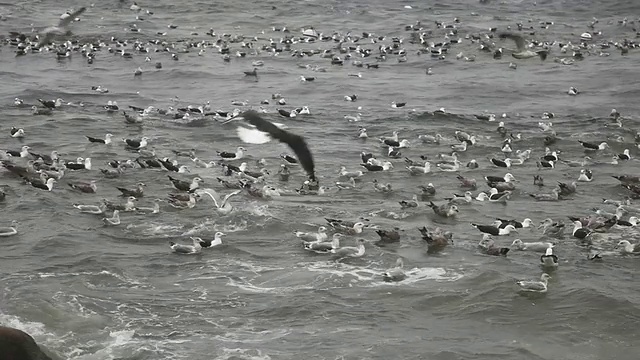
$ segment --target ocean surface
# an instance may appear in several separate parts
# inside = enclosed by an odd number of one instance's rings
[[[31,187],[7,171],[0,172],[0,184],[8,196],[0,204],[0,227],[19,220],[19,234],[0,239],[0,323],[27,331],[47,350],[61,359],[436,359],[638,359],[637,324],[640,319],[639,258],[613,255],[598,262],[587,260],[589,250],[572,239],[570,216],[586,216],[596,208],[613,211],[602,199],[621,199],[630,194],[610,175],[639,174],[634,137],[640,116],[638,49],[623,56],[615,46],[601,50],[596,44],[635,39],[640,5],[632,1],[361,1],[139,1],[140,12],[130,10],[131,1],[84,2],[63,0],[0,3],[0,33],[36,31],[57,22],[61,13],[85,5],[89,8],[69,28],[80,44],[106,42],[90,65],[78,50],[61,60],[51,51],[18,56],[7,40],[0,46],[0,148],[14,150],[28,144],[33,152],[48,154],[56,149],[65,160],[91,156],[93,170],[68,172],[49,192]],[[230,199],[235,211],[221,217],[206,197],[191,209],[177,210],[164,201],[158,214],[121,213],[121,225],[105,227],[100,216],[79,213],[71,204],[98,204],[101,199],[124,201],[116,187],[132,187],[142,180],[147,186],[137,205],[146,206],[174,191],[166,175],[188,180],[197,175],[204,179],[203,186],[228,194],[215,178],[224,176],[220,167],[202,169],[171,151],[195,149],[199,159],[218,161],[216,151],[233,151],[240,143],[233,124],[222,124],[212,116],[194,120],[175,119],[156,114],[145,117],[142,125],[126,125],[120,112],[108,113],[103,107],[110,100],[131,113],[129,105],[162,109],[204,105],[208,100],[212,110],[257,109],[265,98],[266,117],[305,137],[314,156],[320,185],[333,186],[326,194],[299,196],[294,192],[307,177],[295,166],[289,182],[278,182],[279,154],[292,152],[282,144],[246,145],[248,167],[256,172],[261,158],[272,175],[266,181],[283,190],[283,196],[264,201],[244,193]],[[478,191],[488,189],[481,178],[508,172],[489,163],[490,157],[502,158],[500,135],[495,131],[501,119],[510,132],[523,135],[511,147],[532,150],[531,159],[508,170],[520,181],[506,205],[475,201],[461,206],[457,219],[440,219],[423,201],[416,209],[401,209],[398,202],[419,193],[418,186],[433,183],[437,190],[434,203],[461,192],[455,173],[438,171],[434,160],[431,174],[410,176],[402,157],[435,159],[439,153],[450,153],[456,129],[476,135],[477,143],[458,155],[463,165],[458,173],[478,180]],[[547,294],[521,295],[515,280],[540,278],[539,253],[512,249],[506,257],[484,255],[476,246],[483,236],[469,223],[490,224],[497,218],[533,219],[534,228],[494,239],[504,247],[517,238],[527,241],[547,240],[536,227],[545,217],[563,221],[568,229],[563,239],[552,239],[561,264],[551,275]],[[374,44],[370,38],[341,45],[371,48],[374,55],[333,65],[319,54],[303,58],[261,50],[272,38],[280,49],[282,36],[302,36],[301,29],[310,27],[325,35],[369,32],[386,38]],[[527,194],[551,191],[557,181],[576,181],[581,168],[558,162],[554,170],[537,170],[536,161],[545,151],[539,121],[551,121],[559,139],[551,147],[567,160],[580,161],[586,155],[578,141],[608,142],[611,148],[591,155],[592,182],[580,182],[576,194],[558,202],[537,202]],[[342,246],[352,246],[357,238],[367,239],[365,256],[341,260],[305,251],[293,231],[316,231],[326,217],[353,220],[364,217],[369,225],[360,236],[343,238]],[[516,24],[522,22],[524,38],[553,43],[548,59],[515,60],[507,51],[498,61],[466,36],[490,34],[489,27],[518,32]],[[120,139],[150,137],[148,148],[190,167],[190,175],[155,169],[129,169],[117,179],[105,178],[98,169],[108,167],[106,161],[136,159]],[[340,166],[362,171],[360,153],[366,150],[385,160],[386,152],[377,139],[395,131],[411,143],[390,171],[364,174],[353,190],[335,190]],[[413,32],[428,32],[427,41],[440,42],[451,29],[437,28],[436,21],[456,26],[460,44],[453,44],[443,60],[417,51],[423,46],[410,41]],[[189,236],[211,238],[216,231],[224,231],[223,244],[194,255],[173,254],[168,242],[190,243]],[[429,254],[417,228],[425,225],[453,231],[453,244],[437,255]],[[229,63],[215,47],[185,49],[187,43],[213,43],[224,34],[258,37],[253,48],[241,48],[241,42],[231,42]],[[593,36],[591,54],[566,66],[553,59],[572,55],[561,52],[558,43],[579,45],[584,31],[603,32]],[[616,228],[595,235],[599,249],[612,250],[620,239],[637,242],[637,230]],[[393,36],[401,39],[407,62],[390,53],[384,62],[375,60],[380,44],[391,45]],[[64,98],[64,105],[49,115],[33,116],[30,108],[40,99]],[[404,259],[407,279],[389,284],[380,276],[400,257]],[[400,244],[378,247],[376,229],[402,228]],[[290,45],[292,50],[334,49],[340,43],[321,40]],[[73,191],[66,182],[97,180],[97,194]],[[311,114],[289,119],[278,115],[276,108],[289,110],[308,105]],[[440,145],[421,143],[417,135],[441,133],[445,138]],[[106,132],[114,135],[112,145],[90,144],[84,135],[102,138]],[[612,107],[622,114],[623,128],[607,126]],[[633,159],[614,166],[611,157],[629,148]],[[392,193],[373,192],[372,179],[392,184]],[[20,140],[9,136],[11,126],[23,128],[27,136]],[[496,47],[515,48],[513,41],[493,37]],[[131,49],[136,39],[151,51],[145,55]],[[353,66],[355,60],[380,64],[378,69]],[[258,78],[243,76],[259,59]],[[533,186],[533,174],[543,174],[546,186]],[[475,118],[484,112],[497,115],[495,123]],[[366,127],[370,139],[356,139],[360,126]],[[107,48],[126,49],[132,58],[109,52]],[[273,93],[281,93],[287,105],[275,105]],[[478,170],[463,167],[471,158],[479,162]],[[581,91],[576,97],[566,94],[571,85]],[[421,20],[421,31],[404,30]],[[552,120],[541,120],[544,111],[556,114]],[[344,101],[343,96],[357,94],[357,102]],[[99,85],[110,92],[101,94],[90,88]],[[393,109],[391,102],[407,102],[405,107]],[[117,48],[112,36],[129,44]],[[231,101],[248,101],[247,106],[232,106]],[[315,81],[300,82],[300,76],[316,77]],[[455,58],[460,52],[476,61]],[[13,105],[16,97],[25,101],[22,106]],[[360,113],[360,121],[345,120]],[[448,114],[432,114],[442,107]],[[596,16],[595,29],[587,28]]]

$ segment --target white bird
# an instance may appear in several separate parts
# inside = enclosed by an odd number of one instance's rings
[[[522,251],[545,252],[550,248],[554,248],[554,244],[549,242],[524,242],[520,239],[516,239],[512,242],[512,246]]]
[[[310,232],[294,231],[295,236],[306,242],[320,242],[326,240],[328,237],[326,233],[326,229],[327,230],[325,226],[320,226],[317,232]]]
[[[364,239],[358,239],[356,242],[357,245],[354,247],[343,247],[335,249],[335,248],[330,250],[331,253],[340,258],[351,257],[359,257],[363,256],[365,252]]]
[[[539,281],[535,280],[527,280],[517,281],[516,284],[520,286],[522,291],[531,292],[546,293],[547,291],[548,280],[552,277],[546,273],[543,273],[541,276]]]
[[[120,224],[119,211],[117,209],[113,211],[113,214],[111,218],[103,218],[103,223],[104,221],[105,225],[112,226],[116,226]]]
[[[211,240],[204,240],[198,237],[191,237],[191,238],[194,242],[197,241],[200,243],[201,247],[205,248],[209,248],[217,246],[222,245],[222,236],[226,234],[220,232],[216,232],[213,239]]]
[[[6,237],[10,236],[15,235],[18,233],[17,226],[18,226],[18,222],[14,219],[9,227],[0,227],[0,237]]]
[[[627,240],[620,240],[616,246],[616,249],[620,249],[622,253],[631,254],[640,254],[640,244],[632,244]]]
[[[202,245],[200,240],[197,238],[192,238],[193,244],[194,245],[175,244],[177,243],[171,242],[169,243],[172,250],[177,253],[182,254],[193,254],[200,253],[202,249]]]
[[[400,281],[406,278],[406,274],[404,273],[403,268],[404,264],[402,258],[398,258],[395,267],[389,269],[382,275],[384,280],[387,281]]]
[[[364,172],[359,170],[357,171],[348,171],[345,166],[341,166],[341,168],[339,172],[339,174],[341,177],[352,178],[358,178],[364,175]]]
[[[545,267],[546,268],[554,268],[558,267],[558,257],[554,254],[553,253],[553,249],[554,248],[550,247],[545,250],[545,254],[540,257],[541,266]]]
[[[415,175],[422,174],[426,174],[430,172],[431,170],[431,165],[429,161],[425,161],[425,165],[423,166],[406,166],[406,168],[411,174]]]
[[[233,210],[233,206],[229,203],[229,199],[234,196],[240,193],[242,190],[236,190],[228,194],[221,200],[218,194],[215,190],[211,189],[206,189],[198,191],[199,194],[203,193],[208,195],[213,201],[218,211],[221,215],[225,215],[229,213]]]

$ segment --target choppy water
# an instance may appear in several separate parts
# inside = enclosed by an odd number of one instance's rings
[[[41,154],[57,149],[64,158],[92,157],[95,170],[68,174],[51,193],[31,188],[4,171],[0,176],[9,196],[0,205],[2,226],[19,218],[21,234],[3,239],[0,257],[0,324],[21,328],[62,359],[636,359],[638,350],[635,329],[640,312],[635,275],[639,267],[637,258],[613,257],[599,263],[586,260],[586,252],[568,236],[555,247],[561,262],[544,296],[524,297],[516,293],[515,279],[539,277],[539,254],[512,250],[506,258],[481,255],[475,246],[481,237],[468,223],[490,223],[494,217],[541,220],[548,216],[568,222],[567,215],[584,216],[604,198],[621,198],[627,193],[608,175],[637,172],[637,161],[611,166],[611,155],[630,147],[632,156],[639,155],[633,139],[638,116],[637,55],[633,49],[627,57],[612,47],[610,57],[589,56],[569,67],[552,61],[561,55],[556,44],[548,61],[494,59],[463,37],[521,22],[534,28],[536,39],[577,43],[593,16],[599,17],[597,41],[635,39],[634,24],[620,25],[617,20],[636,18],[639,9],[631,1],[527,1],[479,2],[344,1],[186,2],[139,2],[155,13],[138,22],[129,2],[97,2],[71,28],[79,39],[148,39],[210,41],[205,31],[260,37],[259,44],[283,36],[271,27],[287,26],[295,36],[301,27],[311,25],[325,34],[365,31],[404,38],[408,61],[400,64],[393,55],[376,70],[329,64],[329,59],[291,57],[286,51],[275,57],[265,52],[223,62],[216,50],[180,52],[176,62],[165,51],[126,59],[102,49],[91,66],[78,52],[59,62],[51,52],[15,57],[15,47],[3,46],[0,51],[0,107],[3,148],[18,149],[25,144]],[[534,150],[531,161],[510,171],[521,180],[508,205],[481,203],[462,206],[457,220],[439,220],[424,203],[417,210],[401,211],[397,201],[411,198],[418,186],[431,182],[438,188],[437,202],[459,190],[454,173],[436,172],[423,176],[408,176],[401,159],[392,171],[366,175],[357,189],[320,196],[284,196],[267,202],[244,195],[232,199],[236,212],[220,218],[205,200],[192,209],[177,211],[164,204],[160,215],[123,215],[120,227],[103,227],[101,218],[77,213],[71,203],[95,204],[102,198],[117,199],[116,186],[130,186],[143,180],[148,186],[141,204],[171,192],[166,171],[136,169],[117,179],[104,179],[97,170],[108,160],[132,158],[119,141],[108,147],[86,143],[84,135],[100,137],[110,131],[115,139],[148,136],[159,157],[175,157],[171,150],[196,148],[199,158],[215,159],[215,150],[232,150],[238,143],[233,127],[210,119],[187,124],[158,116],[147,119],[142,127],[125,125],[120,114],[108,114],[101,108],[106,102],[162,108],[211,103],[213,109],[232,110],[231,100],[247,100],[255,107],[274,92],[287,98],[285,109],[308,105],[312,113],[292,120],[266,115],[305,135],[314,154],[321,184],[332,185],[340,165],[356,170],[361,150],[383,155],[375,138],[396,131],[413,142],[402,154],[414,158],[448,151],[456,129],[476,134],[480,141],[460,158],[464,163],[474,157],[482,164],[477,170],[462,169],[462,175],[476,178],[505,172],[490,165],[488,158],[500,155],[496,124],[475,119],[482,111],[507,115],[506,126],[524,137],[513,148]],[[381,228],[404,228],[400,246],[375,247],[376,233],[366,229],[367,253],[361,258],[340,262],[303,252],[292,230],[314,230],[328,216],[352,220],[364,215]],[[553,112],[563,158],[575,161],[585,156],[577,140],[610,141],[611,151],[593,157],[594,182],[581,184],[570,201],[534,203],[527,193],[551,190],[554,182],[576,179],[580,170],[559,163],[555,170],[543,172],[547,186],[539,191],[531,181],[544,146],[537,124],[543,111]],[[80,6],[79,1],[1,3],[1,33],[51,25],[67,7]],[[419,20],[437,43],[447,31],[435,28],[435,20],[451,24],[456,16],[461,41],[443,61],[417,54],[418,44],[410,44],[404,26]],[[193,256],[171,254],[167,241],[188,242],[188,236],[211,237],[216,230],[226,231],[225,245]],[[454,232],[454,244],[438,255],[429,255],[416,227],[436,224]],[[65,106],[52,116],[32,116],[28,107],[13,106],[15,96],[35,105],[39,98],[84,102],[84,107]],[[265,158],[272,173],[278,170],[282,145],[247,146],[252,169],[257,159]],[[409,275],[404,282],[388,284],[380,276],[400,255]],[[64,182],[99,178],[97,195],[73,193]],[[613,230],[600,237],[602,247],[611,250],[620,238],[637,239],[635,230]],[[210,187],[216,188],[220,169],[198,169],[182,158]],[[416,135],[439,132],[449,139],[438,146],[420,144]],[[617,108],[625,118],[622,130],[605,127],[610,109]],[[392,183],[394,191],[387,196],[372,192],[371,179]],[[259,80],[242,77],[254,60],[263,60]],[[283,189],[295,189],[305,177],[298,169],[288,183],[275,183]],[[330,49],[336,42],[319,42],[292,46],[304,49]],[[353,140],[359,126],[366,126],[373,139],[363,142]],[[11,126],[23,127],[27,134],[22,142],[7,135]],[[537,231],[523,230],[517,236],[526,242],[542,237]],[[326,66],[327,72],[306,71],[295,64]],[[442,106],[457,116],[434,116],[428,113]],[[455,59],[459,52],[477,55],[475,63]],[[406,109],[391,109],[391,101],[407,101]],[[363,120],[353,123],[342,118],[360,112]],[[95,84],[110,89],[105,95],[89,90]],[[571,85],[583,92],[574,98],[566,94]],[[315,82],[300,83],[299,75],[316,76]],[[358,102],[344,102],[343,95],[358,94]],[[499,243],[508,246],[515,236],[505,236]],[[540,27],[540,21],[554,21],[547,30]],[[138,66],[145,72],[139,78],[132,75]],[[156,60],[164,63],[161,71],[152,68]],[[135,22],[141,33],[126,31]],[[510,61],[518,63],[517,71],[507,68]],[[346,76],[361,71],[362,78]],[[233,55],[239,44],[230,44]]]

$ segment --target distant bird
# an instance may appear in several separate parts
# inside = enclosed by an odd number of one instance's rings
[[[84,193],[95,193],[97,190],[96,180],[92,180],[92,181],[88,183],[86,182],[68,183],[68,186],[74,189]]]
[[[126,197],[132,196],[136,198],[138,198],[143,197],[145,184],[141,182],[140,181],[135,189],[129,189],[121,187],[117,187],[118,190],[122,193],[121,196]]]
[[[525,39],[520,35],[512,33],[503,33],[499,34],[499,38],[503,39],[507,38],[513,40],[516,45],[516,51],[512,52],[512,56],[517,59],[525,59],[538,56],[542,60],[546,59],[548,54],[548,50],[542,50],[532,51],[527,49],[526,46]]]
[[[10,130],[10,134],[12,138],[22,138],[25,136],[25,132],[24,129],[20,128],[12,127]]]
[[[252,71],[244,71],[245,76],[255,77],[257,78],[258,76],[257,69],[255,66]]]

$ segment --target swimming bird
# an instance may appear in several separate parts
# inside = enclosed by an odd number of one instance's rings
[[[195,238],[191,238],[193,242],[193,245],[190,245],[178,244],[174,242],[170,242],[170,248],[175,252],[181,254],[195,254],[200,253],[202,249],[202,245],[201,241],[197,238],[193,237]]]
[[[553,247],[549,247],[545,249],[545,254],[540,256],[540,262],[542,267],[547,268],[557,268],[559,264],[558,262],[558,258],[553,252]]]
[[[552,278],[547,273],[543,273],[541,276],[539,281],[535,280],[524,280],[516,281],[516,284],[521,287],[521,291],[530,292],[545,293],[547,292],[548,280]]]
[[[22,138],[25,136],[25,132],[24,129],[20,128],[12,127],[10,130],[10,134],[12,138]]]
[[[543,50],[531,51],[526,48],[525,39],[521,35],[512,33],[501,33],[498,38],[503,39],[507,38],[514,41],[516,45],[516,51],[512,52],[512,56],[517,59],[525,59],[537,56],[542,60],[546,59],[548,54],[548,50]]]
[[[238,135],[243,142],[261,144],[268,142],[272,139],[276,139],[288,145],[295,153],[300,163],[307,173],[308,177],[312,182],[317,183],[313,158],[305,139],[301,136],[285,131],[272,123],[262,118],[257,112],[251,110],[245,112],[240,116],[255,128],[249,129],[245,127],[238,127],[237,130]],[[230,119],[226,123],[235,119]]]
[[[547,193],[529,194],[529,196],[533,197],[535,200],[540,201],[555,201],[559,200],[560,188],[555,188],[550,192],[552,193]]]
[[[546,252],[548,248],[554,247],[554,244],[549,242],[524,242],[520,239],[515,239],[511,246],[516,248],[519,250],[523,251]]]
[[[592,151],[603,150],[609,147],[608,143],[606,142],[601,142],[599,145],[594,143],[586,142],[579,140],[578,141],[583,147],[585,151]]]
[[[17,220],[13,220],[10,225],[9,227],[0,227],[0,237],[6,237],[16,235],[18,232],[18,224]]]
[[[177,179],[174,178],[169,175],[168,176],[169,180],[171,181],[174,187],[178,190],[191,192],[199,188],[200,182],[203,180],[199,177],[196,177],[190,182],[185,181]]]
[[[569,183],[569,184],[558,181],[559,193],[560,196],[567,196],[575,193],[577,189],[577,183],[576,181]]]
[[[418,228],[421,234],[422,239],[426,241],[428,245],[427,253],[435,253],[440,251],[444,249],[450,243],[452,243],[452,238],[453,234],[451,232],[445,231],[438,227],[430,229],[425,226],[421,227],[423,228]]]
[[[247,76],[258,77],[257,69],[255,66],[252,71],[244,71],[244,75]]]
[[[51,109],[46,108],[44,109],[38,108],[38,107],[34,105],[30,108],[32,109],[32,114],[35,115],[52,115],[52,113]]]
[[[126,144],[127,148],[131,149],[138,150],[147,146],[149,138],[145,136],[140,139],[123,139],[123,140]]]
[[[318,253],[328,253],[332,250],[339,248],[340,238],[345,235],[338,233],[334,233],[331,241],[318,241],[304,242],[303,245],[305,250],[312,251]]]
[[[56,179],[52,178],[48,178],[44,183],[39,181],[31,180],[24,178],[26,182],[32,186],[43,190],[52,191],[54,183],[56,183]]]
[[[418,197],[417,195],[413,195],[413,198],[410,200],[403,200],[399,201],[399,205],[400,204],[402,209],[413,208],[418,207]]]
[[[439,206],[435,205],[431,200],[428,207],[431,207],[435,214],[436,214],[443,217],[451,217],[456,216],[459,212],[459,208],[455,205],[451,204],[448,202]]]
[[[356,257],[360,257],[364,255],[366,249],[364,244],[366,240],[362,239],[356,239],[356,246],[352,247],[346,247],[332,248],[329,252],[333,254],[339,258]]]
[[[127,197],[132,196],[136,198],[138,198],[143,197],[145,184],[141,182],[139,182],[136,187],[136,188],[132,189],[129,189],[121,187],[115,187],[121,192],[121,196]]]
[[[616,249],[620,249],[622,253],[629,254],[640,254],[640,244],[632,244],[627,240],[622,240],[617,243],[616,248]]]
[[[75,190],[77,190],[84,193],[95,193],[97,190],[96,180],[92,180],[89,182],[84,182],[68,183],[68,186]]]
[[[471,178],[466,178],[460,174],[455,177],[460,181],[460,187],[464,188],[468,188],[474,190],[476,189],[477,185],[476,180]]]
[[[584,182],[591,182],[593,179],[593,174],[591,170],[589,169],[581,169],[580,174],[577,180],[577,181]]]
[[[395,243],[399,242],[401,237],[400,235],[399,228],[393,228],[395,229],[387,230],[376,230],[376,232],[380,238],[380,240],[376,242],[376,245]]]
[[[492,193],[488,194],[484,192],[480,192],[475,199],[479,201],[499,202],[506,203],[506,201],[510,198],[511,192],[512,191],[507,191],[499,192],[496,188],[492,188],[490,189],[495,191]]]
[[[506,158],[503,160],[495,158],[491,158],[490,160],[493,165],[497,167],[510,168],[512,165],[511,159],[507,158]]]
[[[579,240],[584,240],[589,236],[591,235],[591,230],[584,228],[581,222],[582,221],[574,221],[574,228],[572,232],[572,235],[576,238],[581,239]]]
[[[430,173],[431,169],[431,165],[429,161],[425,161],[424,166],[423,166],[412,165],[404,167],[413,175],[417,175]]]
[[[178,198],[171,197],[168,201],[169,205],[173,207],[173,208],[182,209],[188,209],[193,208],[196,204],[198,195],[190,192],[187,199],[186,200],[182,200]]]
[[[504,247],[500,247],[496,246],[494,241],[489,234],[484,234],[483,238],[478,245],[479,247],[485,254],[493,256],[506,256],[510,250],[510,248]]]
[[[544,186],[544,180],[542,176],[540,175],[534,175],[534,177],[533,184],[537,186]]]
[[[192,240],[197,240],[203,248],[208,248],[215,247],[221,245],[222,245],[222,236],[227,235],[224,233],[219,231],[214,234],[214,238],[210,239],[204,240],[198,237],[191,237]]]
[[[629,149],[624,149],[623,153],[619,154],[617,154],[617,158],[620,160],[630,160],[631,158],[630,154]]]
[[[499,236],[508,235],[512,232],[518,232],[514,226],[510,224],[502,228],[492,225],[481,225],[473,223],[472,222],[471,226],[482,232],[495,236]]]
[[[105,225],[112,226],[116,226],[120,224],[119,211],[120,210],[114,210],[111,218],[104,218],[102,219],[105,224]]]
[[[341,177],[352,178],[358,178],[364,175],[364,172],[360,170],[356,171],[348,171],[346,167],[345,166],[341,166],[341,168],[339,172],[339,174]]]
[[[102,202],[101,201],[100,205],[89,205],[73,204],[73,207],[79,210],[83,213],[87,213],[99,215],[104,213],[106,209],[106,205]]]
[[[113,135],[109,133],[106,133],[104,139],[94,138],[95,137],[86,136],[90,143],[101,143],[107,145],[111,143],[111,139]]]
[[[533,221],[529,218],[525,218],[522,222],[512,219],[506,219],[496,218],[496,222],[498,223],[498,227],[503,228],[510,224],[511,225],[513,225],[516,229],[525,228],[530,228]]]
[[[449,201],[450,204],[467,204],[471,203],[473,199],[472,194],[470,191],[466,191],[463,195],[455,194],[454,192],[454,196],[450,198],[444,198],[444,199]]]
[[[243,158],[244,156],[244,151],[246,151],[245,147],[239,146],[236,151],[235,153],[223,151],[222,152],[218,151],[217,154],[224,159],[229,160],[238,160]]]
[[[306,242],[314,242],[312,241],[320,242],[326,240],[328,236],[327,237],[326,230],[327,230],[325,226],[320,226],[317,231],[318,232],[310,232],[294,231],[294,235],[298,238]]]
[[[398,258],[394,267],[389,269],[382,274],[384,282],[385,281],[389,281],[387,282],[396,281],[401,281],[405,279],[406,275],[403,270],[404,263],[402,258]]]
[[[48,44],[55,38],[62,37],[68,33],[68,25],[76,19],[80,15],[86,11],[86,7],[82,7],[72,12],[63,14],[60,19],[57,25],[48,27],[43,30],[39,39],[37,46],[39,48],[44,45]]]
[[[426,201],[433,197],[436,193],[436,189],[434,185],[432,183],[428,183],[427,186],[421,185],[417,187],[422,190],[421,191],[420,196],[421,201]]]

